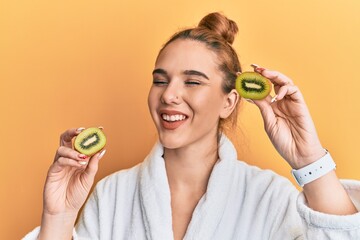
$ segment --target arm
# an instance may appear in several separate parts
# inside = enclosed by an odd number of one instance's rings
[[[54,215],[43,213],[42,215],[42,219],[40,231],[38,239],[40,240],[43,239],[72,239],[72,235],[75,222],[77,215],[77,213],[70,214],[72,213],[66,214],[68,213]]]
[[[297,190],[288,183],[276,184],[278,188],[281,192],[274,195],[275,199],[271,202],[276,203],[270,208],[276,212],[274,221],[268,221],[273,225],[269,239],[327,239],[336,240],[340,239],[345,240],[360,239],[360,213],[348,215],[339,215],[327,214],[311,209],[308,205],[303,192],[299,194]],[[343,187],[349,195],[354,203],[360,204],[360,181],[352,180],[342,180],[341,183]]]
[[[269,96],[263,100],[253,101],[260,109],[264,122],[265,129],[271,141],[279,153],[289,164],[294,169],[299,169],[321,158],[325,153],[323,148],[317,135],[316,130],[307,107],[300,91],[293,83],[291,79],[278,72],[256,67],[255,71],[261,74],[270,80],[274,85],[276,95],[273,99]],[[357,212],[355,207],[350,198],[342,186],[334,171],[329,172],[329,173],[314,181],[305,185],[303,189],[309,207],[317,211],[330,214],[343,215],[352,214]]]
[[[320,178],[312,182],[305,185],[303,189],[304,194],[307,200],[309,207],[317,211],[330,214],[337,215],[349,215],[358,212],[350,198],[337,177],[335,171],[331,171],[331,172]]]
[[[98,168],[98,162],[105,152],[98,153],[90,158],[72,149],[72,140],[76,135],[80,133],[81,129],[70,129],[61,135],[60,146],[57,152],[53,163],[49,169],[44,189],[43,211],[40,232],[38,239],[50,239],[54,240],[59,239],[71,239],[75,222],[79,211],[81,207],[84,203],[94,181],[94,178]]]

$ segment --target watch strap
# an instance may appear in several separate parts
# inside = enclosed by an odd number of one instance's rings
[[[336,168],[336,165],[332,158],[330,154],[326,149],[325,151],[326,153],[323,157],[316,161],[302,168],[297,170],[293,169],[292,170],[291,172],[297,183],[302,187],[306,184],[311,182],[325,175]]]

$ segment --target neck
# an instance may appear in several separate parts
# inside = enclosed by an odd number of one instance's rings
[[[174,149],[164,149],[165,164],[170,188],[176,190],[188,190],[205,193],[208,181],[212,170],[218,158],[218,153],[217,149],[218,145],[216,137],[210,141],[206,139],[182,148]]]

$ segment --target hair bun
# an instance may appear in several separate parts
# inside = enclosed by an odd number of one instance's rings
[[[203,27],[215,32],[219,35],[223,37],[228,43],[232,44],[234,41],[235,36],[238,31],[238,28],[236,23],[228,18],[222,14],[218,12],[214,12],[207,15],[202,19],[198,25],[198,27]]]

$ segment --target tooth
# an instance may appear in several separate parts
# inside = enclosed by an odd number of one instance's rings
[[[163,120],[174,122],[175,121],[180,121],[186,119],[186,116],[178,114],[174,115],[172,115],[162,114],[161,116]]]

